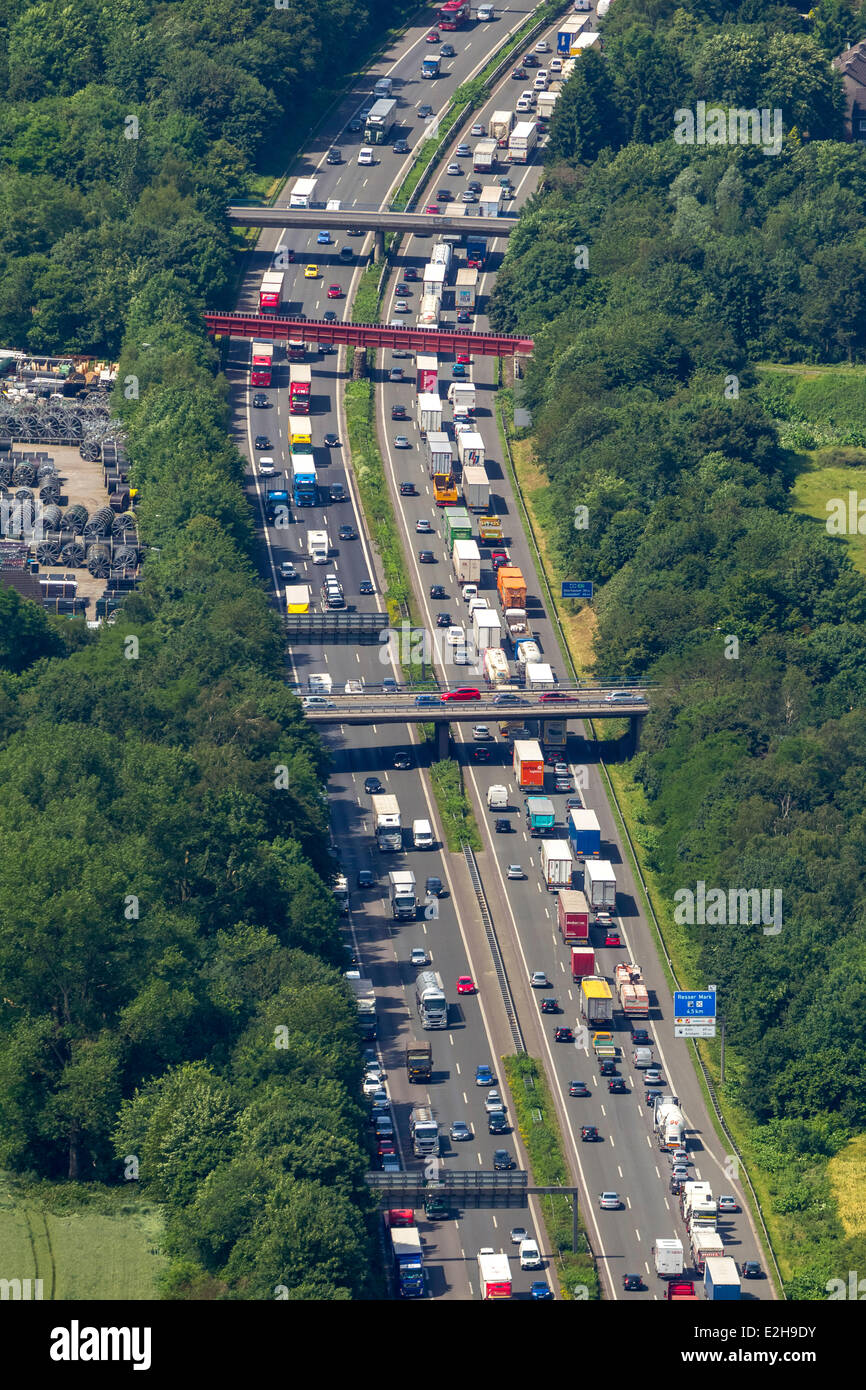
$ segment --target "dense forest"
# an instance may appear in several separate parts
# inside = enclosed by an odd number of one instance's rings
[[[551,484],[539,501],[561,574],[597,582],[596,672],[606,677],[659,683],[633,774],[647,797],[649,822],[641,834],[649,864],[668,899],[702,879],[708,886],[783,889],[783,929],[777,936],[756,927],[696,926],[699,968],[722,992],[732,1058],[725,1094],[751,1119],[750,1156],[767,1176],[795,1297],[821,1298],[826,1279],[866,1258],[863,1231],[842,1226],[828,1189],[826,1161],[866,1127],[866,952],[866,882],[862,782],[866,742],[866,585],[843,541],[790,507],[790,487],[808,461],[791,446],[814,447],[810,420],[844,419],[848,443],[866,441],[863,378],[766,389],[758,362],[861,364],[866,356],[866,149],[841,142],[841,84],[829,60],[849,42],[866,37],[866,14],[837,0],[819,3],[812,22],[787,6],[702,0],[615,0],[605,26],[605,53],[584,55],[554,111],[544,182],[511,240],[494,299],[495,327],[533,333],[537,346],[525,380],[537,454]],[[775,158],[754,147],[691,147],[673,140],[673,112],[702,101],[783,108],[786,140]]]
[[[339,974],[342,957],[324,791],[327,757],[283,683],[282,635],[253,566],[252,519],[241,489],[242,459],[229,441],[228,389],[202,325],[201,308],[224,295],[236,272],[221,207],[243,188],[266,141],[313,92],[322,53],[358,55],[395,16],[396,6],[323,0],[316,5],[154,3],[150,0],[74,0],[60,8],[10,0],[0,21],[0,340],[53,354],[78,349],[121,355],[121,378],[137,376],[138,398],[117,400],[128,430],[144,540],[151,549],[144,582],[115,625],[93,638],[81,624],[50,618],[9,590],[0,590],[0,774],[4,787],[0,818],[0,1166],[38,1178],[138,1184],[164,1206],[171,1267],[164,1292],[173,1297],[358,1298],[381,1293],[372,1209],[362,1179],[368,1163],[357,1085],[359,1058],[354,1009]],[[328,74],[337,83],[346,70],[330,57]]]

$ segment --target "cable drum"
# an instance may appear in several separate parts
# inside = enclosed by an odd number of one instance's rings
[[[37,477],[37,470],[35,464],[30,462],[20,462],[15,467],[12,479],[13,485],[19,485],[32,486],[36,483]]]
[[[36,558],[40,565],[49,566],[53,566],[60,563],[61,548],[58,541],[50,540],[46,540],[39,543],[36,548]]]
[[[132,570],[136,569],[138,565],[138,549],[132,546],[122,545],[114,549],[113,563],[115,568],[122,568]]]
[[[57,504],[43,505],[41,515],[43,530],[49,532],[57,532],[61,531],[62,510]]]
[[[112,527],[112,533],[115,539],[122,537],[129,543],[137,543],[138,539],[136,514],[126,511],[115,516]]]
[[[63,528],[76,534],[80,534],[83,530],[88,520],[88,513],[86,508],[80,504],[74,504],[65,513],[63,519]]]
[[[84,566],[86,557],[85,546],[80,541],[73,539],[62,546],[60,553],[60,558],[63,563],[73,568]]]
[[[84,534],[87,539],[96,536],[107,536],[111,532],[114,515],[110,508],[104,507],[96,511],[87,522],[84,528]]]
[[[87,568],[94,578],[103,579],[107,578],[111,567],[108,547],[101,544],[92,544],[87,548],[86,557]]]

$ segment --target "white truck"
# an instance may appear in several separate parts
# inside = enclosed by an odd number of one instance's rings
[[[462,481],[464,497],[467,509],[472,512],[486,512],[490,504],[490,486],[487,474],[483,465],[470,464],[464,467]],[[465,433],[459,439],[466,439]]]
[[[464,267],[457,271],[455,290],[455,307],[459,310],[474,310],[476,303],[479,275],[478,267]]]
[[[531,662],[526,665],[525,672],[527,689],[532,691],[554,689],[556,684],[551,666],[546,663]]]
[[[415,849],[434,849],[434,841],[432,829],[430,821],[426,819],[421,818],[413,820],[412,826],[413,842]]]
[[[484,442],[481,434],[476,431],[467,431],[461,433],[457,441],[457,449],[459,461],[464,469],[468,467],[483,467],[485,462]]]
[[[506,631],[513,644],[529,636],[530,630],[526,609],[509,607],[504,610],[503,615]]]
[[[502,647],[489,647],[483,653],[483,668],[485,678],[489,685],[498,688],[511,683],[511,674],[507,657]]]
[[[329,556],[329,544],[327,532],[318,530],[309,530],[307,536],[307,552],[312,564],[327,564]]]
[[[692,1265],[702,1275],[708,1258],[724,1258],[724,1245],[721,1235],[716,1230],[695,1226],[690,1236]]]
[[[501,784],[496,784],[488,788],[487,795],[487,801],[488,809],[493,810],[506,810],[508,806],[508,792],[506,787]]]
[[[351,972],[344,975],[349,987],[355,997],[361,1038],[367,1041],[375,1039],[377,1035],[376,998],[375,991],[371,981],[360,977],[359,972]]]
[[[389,872],[389,897],[394,918],[400,920],[414,920],[417,906],[415,874],[410,870],[403,870]]]
[[[447,1028],[448,1018],[448,1007],[441,975],[432,970],[421,970],[416,977],[416,1002],[422,1027],[426,1030]]]
[[[441,303],[446,275],[446,267],[438,263],[429,263],[424,267],[422,297],[433,296]]]
[[[496,1252],[489,1246],[480,1250],[477,1258],[480,1288],[482,1300],[502,1298],[510,1298],[512,1289],[510,1265],[508,1257],[504,1252]]]
[[[290,208],[303,209],[311,207],[313,202],[318,179],[314,178],[298,178],[290,194]]]
[[[660,1147],[672,1152],[682,1147],[685,1139],[685,1117],[677,1104],[670,1102],[666,1103],[663,1099],[656,1103],[653,1120],[653,1124]]]
[[[560,889],[570,889],[572,885],[572,858],[568,842],[564,840],[551,840],[543,839],[540,846],[541,870],[548,891],[556,891]]]
[[[409,1126],[412,1139],[414,1153],[418,1156],[439,1153],[440,1147],[439,1127],[432,1110],[429,1106],[417,1105],[411,1109]]]
[[[678,1238],[657,1238],[652,1248],[656,1273],[661,1278],[671,1279],[682,1275],[684,1268],[684,1251],[682,1241]]]
[[[428,473],[430,477],[437,473],[450,473],[452,468],[452,449],[450,439],[444,431],[428,431],[426,437],[426,446]],[[434,399],[439,400],[438,395]]]
[[[540,663],[542,654],[539,645],[533,640],[520,640],[517,649],[517,656],[518,662],[525,668],[528,664]]]
[[[499,616],[495,611],[488,608],[475,609],[472,615],[472,626],[475,654],[479,656],[489,648],[500,648],[501,638],[501,621]]]
[[[376,794],[371,797],[371,803],[374,827],[378,847],[381,852],[394,852],[402,849],[402,833],[400,807],[396,796],[389,794]]]
[[[586,860],[585,865],[585,892],[591,908],[597,913],[613,914],[616,904],[616,883],[615,874],[610,861],[598,860]]]
[[[460,584],[478,584],[480,580],[480,570],[481,566],[480,555],[477,543],[473,540],[457,539],[454,543],[452,554],[452,562],[456,578]]]
[[[476,407],[476,392],[474,382],[457,381],[449,383],[447,397],[453,408],[455,417],[473,413]]]
[[[496,170],[498,147],[498,143],[495,139],[485,138],[478,141],[473,152],[473,172],[492,172]]]
[[[431,253],[431,262],[441,264],[445,266],[447,272],[451,265],[453,252],[450,244],[444,241],[440,241],[435,243]]]
[[[430,393],[419,393],[417,400],[417,409],[419,429],[424,436],[430,432],[441,433],[442,419],[442,402],[438,395]]]
[[[500,144],[506,144],[513,128],[513,113],[509,111],[495,111],[490,119],[489,128],[490,136]]]
[[[717,1203],[712,1195],[711,1184],[707,1181],[688,1181],[684,1185],[681,1197],[682,1215],[690,1234],[697,1228],[715,1230],[717,1221]]]
[[[554,108],[559,96],[559,91],[543,91],[538,93],[537,98],[537,105],[538,115],[549,120],[553,113]]]
[[[535,121],[519,122],[514,128],[509,138],[508,146],[510,162],[515,163],[528,163],[537,144],[537,125]]]
[[[373,91],[376,98],[391,98],[393,94],[393,80],[387,76],[376,80]]]
[[[434,294],[426,293],[421,296],[416,324],[420,328],[438,328],[441,303],[441,298]]]
[[[504,191],[501,186],[492,184],[482,188],[479,200],[478,210],[480,216],[491,217],[496,217],[500,215]]]

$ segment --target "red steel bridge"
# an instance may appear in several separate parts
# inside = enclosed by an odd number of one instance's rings
[[[304,318],[287,318],[238,312],[205,313],[205,320],[210,334],[279,342],[295,339],[338,346],[343,345],[379,349],[401,349],[438,355],[460,351],[482,356],[511,356],[532,354],[534,339],[497,334],[437,330],[414,327],[399,328],[380,325],[317,321]]]

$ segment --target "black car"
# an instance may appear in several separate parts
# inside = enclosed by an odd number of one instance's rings
[[[554,1041],[559,1042],[570,1043],[574,1043],[574,1034],[572,1028],[568,1026],[564,1026],[555,1028],[554,1037]]]
[[[470,751],[470,755],[474,761],[489,762],[491,757],[490,750],[485,747],[479,747],[475,746]],[[510,830],[510,823],[508,827]]]
[[[362,889],[374,886],[375,882],[375,876],[371,870],[359,870],[357,877],[357,888]]]
[[[269,400],[264,394],[256,393],[253,397],[253,404],[254,408],[268,408],[270,404]]]
[[[260,435],[255,437],[255,448],[259,450],[269,450],[272,446],[268,436]]]
[[[510,833],[512,828],[510,820],[503,818],[497,818],[494,823],[494,828],[497,833]]]
[[[596,1126],[581,1126],[581,1142],[593,1142],[598,1141],[600,1137]]]
[[[488,1115],[488,1131],[492,1134],[500,1134],[508,1132],[508,1123],[506,1115],[502,1112],[493,1112]]]
[[[336,322],[337,318],[336,312],[332,310],[325,310],[322,316],[324,322]]]
[[[482,191],[482,184],[478,181],[472,180],[468,182],[467,187],[469,190],[479,195]]]
[[[364,791],[368,794],[378,794],[382,793],[384,789],[378,776],[368,776],[364,782]]]
[[[425,893],[432,896],[441,897],[445,896],[446,891],[441,880],[438,876],[428,876],[425,883]]]
[[[395,754],[393,760],[393,767],[398,770],[408,770],[411,766],[411,756],[406,750],[398,750]]]
[[[324,445],[327,447],[339,447],[339,440],[338,435],[332,432],[329,432],[324,435]]]
[[[406,267],[402,272],[404,281],[417,281],[419,277],[417,268],[413,267]],[[420,109],[418,114],[421,114]]]
[[[437,614],[436,623],[437,627],[446,628],[451,626],[452,622],[450,614],[446,612],[441,612]]]
[[[357,538],[357,534],[352,526],[347,524],[339,526],[338,538],[342,541],[355,539]]]
[[[340,483],[335,483],[330,486],[330,496],[332,502],[340,502],[346,500],[346,496],[344,486]]]
[[[436,200],[439,202],[445,202],[452,201],[453,199],[451,192],[447,189],[441,189],[437,191]]]
[[[427,550],[420,550],[418,554],[419,563],[435,563],[435,559],[434,552]]]
[[[611,1094],[627,1094],[625,1081],[622,1077],[616,1076],[612,1076],[608,1083],[608,1089]]]
[[[399,490],[401,496],[414,496],[418,494],[414,484],[410,482],[401,482]]]
[[[669,1184],[669,1189],[672,1195],[678,1195],[683,1191],[684,1185],[684,1180],[672,1177]]]
[[[452,57],[456,56],[456,51],[452,45],[445,43],[440,47],[439,51],[440,57]]]
[[[648,1030],[641,1027],[632,1027],[632,1041],[635,1045],[644,1046],[652,1046],[652,1039]]]
[[[336,353],[337,349],[334,345],[328,344],[322,344],[319,348],[320,353],[323,355],[331,355]]]
[[[398,296],[411,296],[412,291],[410,286],[401,282],[396,286],[395,293]]]
[[[558,1000],[554,997],[541,998],[540,1004],[542,1013],[549,1014],[557,1014],[563,1012]]]
[[[523,697],[510,694],[500,694],[495,696],[493,702],[495,705],[506,704],[513,704],[522,702]]]
[[[752,1279],[757,1278],[759,1279],[764,1277],[764,1273],[759,1262],[750,1260],[744,1262],[741,1267],[741,1273],[744,1278]]]
[[[391,409],[391,416],[392,420],[405,420],[407,416],[406,408],[401,405],[394,405]]]
[[[571,796],[566,798],[565,806],[567,811],[573,809],[579,810],[583,808],[583,804],[581,798],[578,796]]]
[[[572,1080],[569,1085],[569,1095],[573,1097],[590,1097],[590,1091],[586,1083],[576,1080]]]
[[[611,1060],[602,1060],[599,1067],[600,1075],[609,1077],[617,1075],[616,1066],[615,1062]]]
[[[393,147],[394,152],[403,154],[409,152],[409,146],[407,141],[401,138],[396,141]]]
[[[654,1109],[655,1101],[663,1095],[662,1089],[647,1089],[645,1093],[645,1103],[650,1110]]]
[[[447,598],[447,593],[445,587],[439,584],[435,584],[430,587],[430,598],[432,599],[443,600]]]
[[[626,1291],[637,1291],[641,1290],[645,1287],[643,1280],[639,1274],[623,1274],[623,1289]]]
[[[461,309],[457,314],[457,323],[466,324],[471,322],[471,315],[465,310]]]
[[[361,580],[359,587],[359,593],[362,595],[371,595],[375,594],[375,587],[370,580]]]
[[[514,1160],[509,1151],[504,1149],[494,1150],[493,1159],[493,1167],[495,1171],[500,1171],[513,1169],[516,1165]]]

